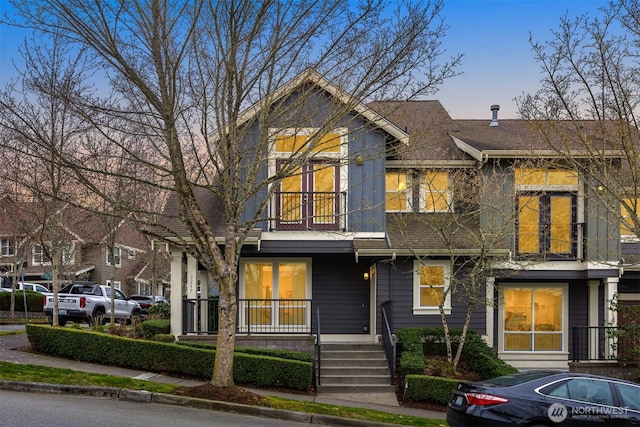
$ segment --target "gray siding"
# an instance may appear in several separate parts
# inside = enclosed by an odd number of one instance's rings
[[[319,309],[321,334],[350,334],[369,333],[370,329],[369,321],[370,305],[370,287],[369,282],[363,280],[363,273],[369,271],[369,266],[363,263],[356,264],[352,254],[342,256],[314,256],[312,269],[313,299],[313,324],[316,325],[316,316]]]
[[[440,315],[413,315],[413,258],[408,259],[397,260],[393,263],[383,262],[378,263],[378,282],[377,297],[378,305],[384,304],[390,309],[391,313],[387,313],[390,318],[392,331],[409,327],[442,327]],[[453,294],[452,299],[452,306],[451,315],[447,316],[448,326],[455,328],[462,327],[468,306],[467,301],[463,296]],[[484,306],[475,309],[471,319],[470,328],[481,334],[486,334],[486,311]],[[381,310],[377,311],[378,332],[381,330]]]

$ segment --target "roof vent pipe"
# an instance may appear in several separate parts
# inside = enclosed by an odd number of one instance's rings
[[[500,106],[498,105],[491,105],[490,110],[491,108],[492,114],[492,120],[490,124],[490,126],[497,126],[499,125],[498,120],[498,112],[500,108]]]

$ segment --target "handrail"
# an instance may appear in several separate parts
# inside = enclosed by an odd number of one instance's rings
[[[321,383],[321,339],[320,316],[320,310],[318,307],[317,311],[316,332],[316,357],[317,361],[316,378],[316,392],[318,387]]]
[[[381,306],[383,320],[382,339],[385,353],[389,367],[391,384],[393,381],[395,373],[396,359],[396,345],[394,337],[391,332],[390,324],[389,323],[385,308]]]

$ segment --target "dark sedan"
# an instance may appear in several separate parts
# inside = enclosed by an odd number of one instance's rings
[[[165,298],[161,296],[141,295],[131,295],[129,298],[138,302],[141,308],[141,314],[147,314],[147,310],[153,305],[160,303],[168,304],[169,303]]]
[[[451,427],[471,426],[475,427],[524,426],[530,427],[551,426],[568,426],[585,427],[593,425],[603,427],[625,427],[640,424],[640,384],[606,377],[554,371],[530,371],[491,379],[481,382],[459,382],[447,409],[447,421]]]

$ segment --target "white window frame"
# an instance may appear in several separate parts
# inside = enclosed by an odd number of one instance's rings
[[[119,281],[113,281],[113,286],[114,290],[118,290],[121,291],[121,282]],[[106,286],[110,287],[112,282],[111,280],[106,280]]]
[[[8,238],[1,238],[0,241],[0,257],[2,257],[6,256],[6,257],[15,255],[15,249],[13,245],[12,244],[12,239]]]
[[[405,204],[404,209],[396,210],[391,209],[387,209],[386,201],[387,190],[385,186],[385,200],[384,198],[385,207],[385,212],[391,213],[404,212],[412,212],[411,204],[413,195],[412,187],[413,189],[413,174],[409,171],[397,169],[387,169],[385,172],[385,184],[386,186],[386,173],[393,173],[404,174],[406,177],[406,181],[407,187],[405,193]]]
[[[51,265],[51,260],[45,261],[46,256],[44,246],[40,244],[35,244],[32,248],[32,266],[46,266]],[[35,250],[39,247],[39,251]]]
[[[62,252],[62,261],[63,265],[71,265],[75,264],[75,241],[69,244],[64,246]]]
[[[304,257],[302,258],[244,258],[240,260],[239,295],[240,299],[246,299],[245,278],[245,268],[247,264],[258,263],[264,264],[271,263],[273,267],[273,283],[272,292],[273,296],[278,295],[279,289],[279,275],[275,273],[278,271],[276,265],[287,263],[306,263],[306,300],[312,301],[312,285],[311,281],[312,277],[312,258]],[[251,325],[251,332],[274,332],[281,328],[278,323],[279,315],[278,310],[274,310],[274,314],[271,325]],[[305,324],[299,326],[301,332],[309,330],[312,320],[312,311],[310,306],[305,314]],[[247,329],[245,322],[245,315],[239,308],[238,315],[240,317],[239,328],[241,332]],[[296,329],[289,326],[284,327],[288,332]]]
[[[429,213],[445,213],[453,211],[453,196],[451,186],[451,179],[450,175],[447,171],[437,170],[426,170],[420,174],[419,199],[419,208],[420,212]],[[426,175],[428,172],[435,173],[443,173],[447,175],[447,187],[445,191],[438,194],[445,194],[447,204],[447,208],[443,210],[428,209],[426,208],[427,188]]]
[[[122,263],[122,251],[121,247],[117,246],[113,247],[113,257],[115,260],[115,267],[121,267]],[[106,264],[107,266],[111,266],[113,265],[111,260],[110,259],[111,252],[108,246],[106,249]]]
[[[335,193],[345,194],[345,207],[349,206],[348,179],[348,128],[344,127],[339,127],[325,133],[335,133],[340,134],[340,152],[322,152],[310,154],[307,161],[314,161],[331,160],[339,162],[339,187]],[[288,152],[276,152],[276,146],[275,141],[278,136],[289,135],[312,135],[317,132],[320,128],[269,128],[269,134],[271,137],[271,143],[269,148],[268,171],[269,178],[276,175],[279,160],[285,160],[291,158],[292,153]],[[340,229],[346,229],[348,225],[346,216],[340,215]],[[271,202],[275,207],[276,203],[276,197],[274,194]],[[275,229],[275,220],[272,220],[271,228]],[[280,185],[278,183],[269,185]]]
[[[511,283],[499,285],[500,293],[499,299],[500,303],[498,311],[498,346],[500,354],[562,354],[568,352],[568,336],[569,326],[568,328],[569,306],[568,301],[569,287],[567,283]],[[522,289],[529,289],[533,290],[537,289],[558,288],[562,289],[562,311],[563,315],[562,322],[561,341],[563,347],[559,350],[542,350],[538,351],[534,350],[527,351],[519,350],[505,350],[504,344],[504,335],[510,331],[504,331],[504,290],[513,288]],[[534,300],[531,304],[535,304]],[[532,335],[535,331],[531,331]]]
[[[444,297],[443,308],[445,314],[451,314],[452,309],[451,302],[451,292],[450,288],[451,284],[451,267],[449,262],[437,260],[414,260],[413,269],[413,315],[439,315],[440,311],[439,306],[420,306],[420,292],[421,288],[420,281],[420,266],[430,266],[443,267],[444,271],[444,278],[445,282],[443,288]]]

